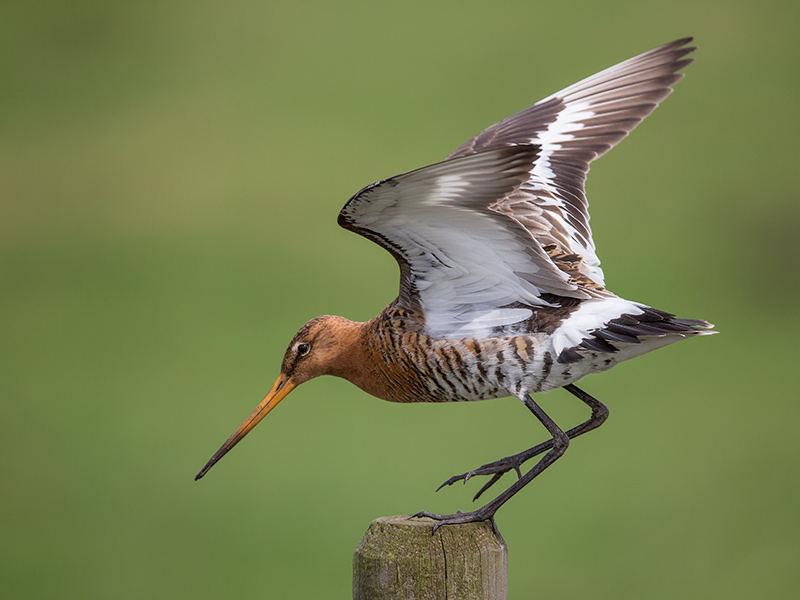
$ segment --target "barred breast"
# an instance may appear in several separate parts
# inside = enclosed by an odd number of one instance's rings
[[[414,325],[414,314],[401,309],[393,308],[383,312],[371,325],[375,334],[369,337],[373,344],[368,353],[371,358],[371,367],[378,389],[365,390],[374,395],[393,402],[447,402],[480,400],[543,391],[567,383],[561,375],[565,367],[556,362],[547,335],[538,333],[502,337],[480,338],[473,337],[451,338],[435,338],[425,334],[421,327]]]

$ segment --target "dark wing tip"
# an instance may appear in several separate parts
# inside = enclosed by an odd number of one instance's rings
[[[652,51],[654,53],[670,53],[672,57],[671,69],[678,75],[676,81],[683,77],[683,73],[676,73],[695,61],[693,57],[683,58],[697,50],[697,46],[689,46],[685,45],[693,41],[693,37],[685,37],[663,46]]]
[[[673,47],[678,47],[685,46],[690,43],[694,41],[694,36],[687,36],[674,41],[667,45]],[[688,52],[690,52],[696,49],[696,46],[692,46],[684,49]]]
[[[658,54],[671,51],[675,51],[675,59],[697,50],[697,46],[690,46],[686,45],[694,41],[694,36],[687,36],[668,43],[656,48],[644,54]]]

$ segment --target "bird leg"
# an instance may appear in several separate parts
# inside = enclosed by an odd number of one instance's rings
[[[564,453],[569,444],[569,437],[558,426],[536,403],[529,395],[521,399],[525,404],[548,430],[552,437],[550,441],[550,451],[545,454],[533,468],[522,476],[512,485],[493,500],[476,511],[464,513],[459,512],[452,515],[443,515],[422,511],[409,517],[426,517],[439,521],[434,524],[432,534],[442,525],[482,521],[489,520],[493,521],[495,512],[509,499],[542,472]]]
[[[451,485],[459,481],[465,482],[475,475],[494,475],[475,495],[473,500],[477,500],[482,494],[501,478],[503,474],[513,469],[517,472],[518,478],[522,476],[520,466],[529,459],[553,447],[553,440],[550,439],[522,452],[488,463],[466,473],[452,477],[439,486],[437,491],[443,487]],[[596,428],[603,424],[609,413],[608,408],[602,403],[573,384],[569,384],[563,388],[577,397],[591,408],[592,414],[588,420],[569,430],[566,433],[570,440]]]

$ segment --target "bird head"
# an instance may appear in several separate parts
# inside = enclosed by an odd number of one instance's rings
[[[212,457],[194,479],[199,479],[246,435],[284,398],[297,386],[309,380],[324,374],[339,374],[341,362],[352,336],[347,335],[356,324],[342,317],[322,316],[313,319],[307,323],[296,333],[285,352],[279,376],[268,393],[255,409]]]

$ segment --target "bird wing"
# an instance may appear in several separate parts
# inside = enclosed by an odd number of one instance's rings
[[[632,58],[585,79],[488,128],[455,150],[447,159],[452,159],[510,145],[529,144],[540,146],[539,154],[527,180],[519,190],[496,203],[491,208],[506,215],[530,232],[558,268],[568,274],[572,282],[591,294],[604,288],[603,275],[592,238],[584,185],[590,162],[605,153],[638,125],[672,91],[672,87],[683,75],[676,72],[693,61],[682,57],[696,49],[687,45],[693,38],[684,38]]]
[[[532,145],[505,147],[446,161],[390,178],[366,187],[350,199],[339,214],[339,224],[376,242],[394,255],[401,267],[401,288],[397,303],[424,313],[426,330],[438,336],[462,335],[522,321],[532,315],[530,307],[548,305],[541,293],[565,295],[576,291],[566,274],[556,267],[523,226],[503,213],[490,210],[489,206],[517,190],[530,176],[531,165],[537,160],[539,149]]]
[[[681,58],[693,50],[685,38],[638,56],[575,84],[494,125],[454,151],[445,161],[369,185],[350,199],[339,214],[339,224],[374,241],[391,252],[400,265],[401,281],[397,304],[423,312],[428,333],[439,336],[472,335],[529,319],[535,307],[553,306],[551,295],[581,299],[608,296],[591,235],[584,185],[589,163],[622,139],[671,92],[671,86],[683,76],[676,72],[692,60]]]

